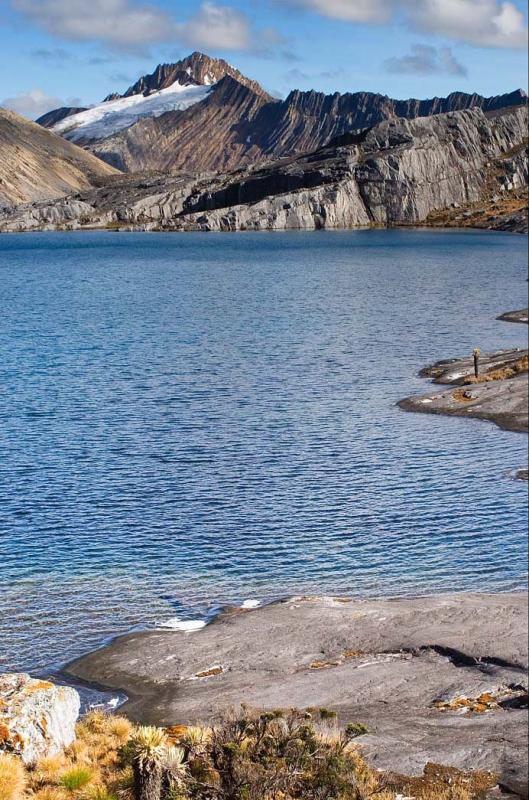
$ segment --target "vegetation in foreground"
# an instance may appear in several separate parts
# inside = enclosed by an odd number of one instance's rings
[[[216,725],[209,727],[176,726],[172,728],[137,727],[122,717],[92,712],[77,725],[77,740],[62,754],[41,760],[33,768],[25,768],[17,757],[6,753],[0,754],[0,800],[395,800],[397,795],[423,800],[480,800],[496,782],[494,774],[482,771],[469,773],[432,764],[427,765],[423,776],[413,778],[377,771],[367,765],[354,739],[367,732],[362,724],[350,724],[342,731],[333,714],[325,709],[307,712],[296,711],[260,713],[243,708],[239,714],[229,713]]]

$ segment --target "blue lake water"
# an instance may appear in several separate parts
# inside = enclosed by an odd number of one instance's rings
[[[429,389],[416,373],[426,362],[472,352],[526,344],[527,327],[495,321],[498,313],[525,305],[527,239],[503,233],[396,231],[216,234],[49,233],[0,236],[1,336],[0,397],[0,667],[38,669],[62,663],[122,631],[174,618],[202,618],[220,604],[303,593],[379,596],[471,590],[510,590],[525,587],[527,564],[527,487],[509,474],[527,462],[527,438],[483,422],[404,413],[394,405],[399,398]]]

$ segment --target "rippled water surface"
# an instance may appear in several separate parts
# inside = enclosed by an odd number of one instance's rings
[[[526,327],[494,321],[497,314],[525,303],[526,239],[510,235],[469,232],[375,231],[255,234],[137,234],[97,233],[0,235],[1,336],[0,389],[0,666],[36,669],[60,663],[100,643],[111,634],[175,617],[201,618],[219,604],[296,593],[338,593],[366,596],[469,590],[506,590],[524,586],[526,566],[526,487],[508,474],[526,462],[526,436],[502,432],[489,423],[406,413],[394,406],[401,397],[428,389],[416,372],[429,361],[486,349],[525,344]]]

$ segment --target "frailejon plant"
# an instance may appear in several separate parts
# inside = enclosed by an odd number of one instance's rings
[[[167,751],[167,737],[162,729],[150,726],[143,726],[138,728],[131,741],[131,751],[134,780],[134,792],[136,800],[160,800],[162,787],[163,761]]]

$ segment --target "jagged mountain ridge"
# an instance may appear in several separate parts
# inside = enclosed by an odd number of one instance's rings
[[[68,117],[88,110],[87,107],[71,107],[65,106],[53,110],[44,114],[36,120],[37,123],[46,128],[51,128],[59,122]]]
[[[528,110],[526,105],[511,109],[485,113],[479,108],[408,120],[397,117],[360,132],[344,134],[325,147],[300,156],[285,158],[265,166],[200,177],[192,174],[125,176],[104,189],[86,192],[49,204],[39,204],[19,209],[0,218],[0,228],[15,230],[49,227],[128,227],[150,230],[254,230],[298,228],[350,227],[425,223],[433,212],[449,208],[461,208],[502,197],[518,207],[517,229],[528,228],[523,209],[527,204],[526,192],[528,180],[527,145]]]
[[[143,76],[122,95],[109,95],[113,98],[129,96],[140,93],[145,95],[166,88],[178,80],[183,85],[212,85],[228,75],[258,94],[271,98],[257,82],[245,77],[241,72],[223,59],[216,59],[196,51],[189,56],[176,63],[160,64],[151,74]]]
[[[488,111],[525,103],[525,93],[521,90],[494,97],[455,92],[445,98],[394,100],[384,95],[362,92],[326,95],[322,92],[293,90],[284,101],[273,99],[255,82],[247,78],[224,61],[195,53],[175,64],[161,65],[150,75],[143,76],[122,95],[111,95],[106,100],[115,101],[140,95],[148,98],[157,92],[164,92],[175,83],[210,87],[201,97],[184,107],[146,114],[106,136],[103,129],[96,138],[82,138],[60,121],[59,132],[84,144],[97,156],[124,171],[135,172],[142,170],[224,170],[312,150],[322,146],[338,135],[397,117],[410,119],[474,107]]]
[[[183,111],[170,112],[153,119],[144,119],[116,135],[90,145],[90,151],[123,171],[134,172],[142,170],[192,170],[196,171],[225,170],[310,151],[322,146],[338,135],[373,125],[384,120],[398,117],[415,118],[423,111],[423,116],[438,114],[440,109],[454,105],[457,111],[472,107],[483,108],[487,111],[521,103],[524,94],[516,92],[496,98],[485,98],[478,95],[455,94],[449,98],[439,98],[429,101],[394,101],[384,96],[364,93],[327,95],[316,92],[292,92],[284,101],[268,101],[227,75],[215,86],[204,100]]]
[[[9,110],[0,108],[0,151],[2,155],[0,162],[0,206],[52,199],[77,190],[84,190],[101,183],[118,174],[116,170],[89,153],[50,131]]]

